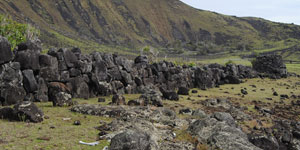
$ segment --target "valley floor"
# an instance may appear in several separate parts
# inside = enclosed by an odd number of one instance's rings
[[[300,95],[300,78],[291,77],[289,78],[276,80],[268,79],[250,79],[246,80],[241,84],[231,85],[233,84],[223,85],[218,88],[214,88],[203,91],[197,89],[199,93],[192,93],[188,96],[180,96],[180,101],[164,101],[164,106],[174,110],[179,118],[187,118],[192,116],[179,114],[179,110],[189,108],[193,110],[197,109],[201,109],[207,113],[212,113],[218,111],[225,111],[221,108],[211,108],[204,106],[202,102],[207,99],[216,98],[229,100],[236,108],[243,108],[245,114],[250,115],[252,119],[245,121],[236,121],[246,134],[254,129],[252,128],[267,128],[272,127],[275,119],[285,119],[289,120],[300,121],[300,106],[292,106],[291,102],[295,100],[299,100],[299,97],[295,99],[292,97]],[[35,103],[42,109],[45,114],[46,118],[42,123],[11,122],[4,120],[0,120],[0,149],[7,150],[56,150],[62,150],[67,149],[78,150],[83,149],[85,150],[102,149],[110,143],[104,140],[100,141],[100,144],[94,147],[79,144],[79,141],[92,142],[98,140],[98,131],[94,128],[110,122],[116,118],[109,118],[96,116],[84,115],[79,113],[71,112],[69,107],[53,107],[51,102],[46,103]],[[88,100],[74,99],[80,104],[96,104],[107,105],[111,101],[111,97],[105,97],[107,102],[101,103],[98,102],[98,98],[93,98]],[[190,137],[186,135],[185,128],[174,132],[178,135],[174,140],[183,141],[188,141]],[[273,114],[263,114],[254,106],[258,106],[266,110],[272,110]],[[138,98],[140,95],[124,95],[127,101]],[[79,120],[82,124],[78,126],[73,125],[74,120]],[[283,94],[289,95],[289,99],[283,99],[279,97]],[[246,95],[241,94],[241,89],[244,89],[249,93]],[[279,96],[273,96],[274,91],[278,92]]]

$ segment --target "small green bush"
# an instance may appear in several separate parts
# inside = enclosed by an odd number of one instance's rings
[[[34,38],[39,35],[39,31],[29,25],[20,23],[17,22],[8,17],[1,15],[0,16],[0,35],[7,38],[8,40],[11,44],[13,49],[20,43],[24,42],[28,39],[30,39]]]

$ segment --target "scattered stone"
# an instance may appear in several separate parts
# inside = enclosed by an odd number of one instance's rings
[[[265,98],[270,101],[274,99],[271,98]]]
[[[248,95],[248,94],[247,90],[243,89],[241,89],[241,93],[244,95]]]
[[[283,95],[280,95],[280,99],[289,99],[289,96],[285,94],[281,94]]]
[[[275,91],[273,94],[273,96],[278,96],[279,94]]]
[[[77,121],[74,121],[73,125],[79,126],[80,124],[81,126],[81,122],[79,120],[75,120]]]
[[[192,93],[198,93],[198,91],[196,90],[192,90]]]

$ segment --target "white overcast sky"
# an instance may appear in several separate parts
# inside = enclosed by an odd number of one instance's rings
[[[196,8],[217,12],[222,14],[231,15],[242,17],[249,16],[264,18],[268,20],[279,22],[290,23],[294,23],[300,25],[300,0],[180,0]]]

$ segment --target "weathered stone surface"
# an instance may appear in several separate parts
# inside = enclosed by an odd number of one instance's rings
[[[87,83],[86,83],[82,77],[78,77],[70,79],[70,81],[72,88],[71,86],[73,96],[79,98],[81,98],[88,99],[90,94],[89,95],[90,91],[89,93],[89,87]]]
[[[273,136],[259,135],[249,135],[249,141],[255,145],[256,146],[264,150],[279,150],[279,145],[276,139],[277,138],[271,137]]]
[[[40,63],[41,67],[40,72],[40,77],[41,77],[46,81],[51,82],[55,81],[59,81],[60,77],[58,70],[58,63],[57,58],[49,55],[40,55]]]
[[[213,78],[213,74],[211,70],[210,69],[206,70],[199,68],[198,67],[195,71],[195,83],[196,87],[197,87],[201,89],[205,89],[215,87],[215,79]]]
[[[141,131],[131,130],[129,130],[119,134],[112,138],[110,145],[110,149],[113,150],[151,150],[150,137],[151,136]]]
[[[73,104],[72,99],[71,92],[65,84],[57,82],[50,82],[48,86],[48,90],[49,100],[51,100],[52,101],[54,106],[65,106],[65,105],[69,106]]]
[[[42,78],[38,78],[38,88],[37,92],[35,96],[35,101],[42,102],[47,102],[49,100],[48,95],[48,88],[46,83],[44,79]]]
[[[254,150],[261,150],[248,141],[247,135],[244,133],[238,128],[229,124],[225,121],[218,120],[212,117],[210,118],[206,118],[199,120],[196,121],[191,124],[188,129],[192,135],[196,136],[199,141],[202,142],[207,143],[214,149],[220,149],[229,150],[233,149]]]
[[[18,51],[16,54],[15,58],[15,62],[19,62],[21,66],[21,70],[32,69],[30,70],[36,71],[40,70],[40,66],[39,59],[40,53],[35,51],[27,50],[23,51]]]
[[[36,123],[44,121],[43,120],[43,112],[32,102],[28,101],[24,101],[24,102],[17,103],[13,108],[7,107],[0,109],[0,118],[3,119],[7,119],[13,121],[27,121]]]
[[[22,101],[26,95],[26,92],[23,87],[23,78],[22,73],[20,70],[20,64],[17,62],[13,62],[11,63],[5,64],[1,66],[0,67],[0,97],[1,97],[5,100],[2,100],[3,105],[8,105],[15,104],[18,102]]]
[[[43,115],[44,115],[42,111],[32,102],[26,101],[24,101],[24,102],[16,104],[14,107],[14,111],[21,121],[24,121],[29,120],[31,122],[38,123],[43,121]]]
[[[12,60],[13,56],[11,49],[11,46],[7,39],[1,36],[0,37],[0,65],[8,62]]]
[[[78,60],[75,54],[70,51],[70,50],[65,49],[62,49],[58,50],[58,52],[62,52],[64,59],[65,62],[68,68],[74,68],[77,64]]]
[[[37,82],[35,78],[32,70],[24,70],[22,71],[23,75],[24,79],[23,78],[24,87],[27,92],[27,93],[31,93],[38,90],[38,87]]]

